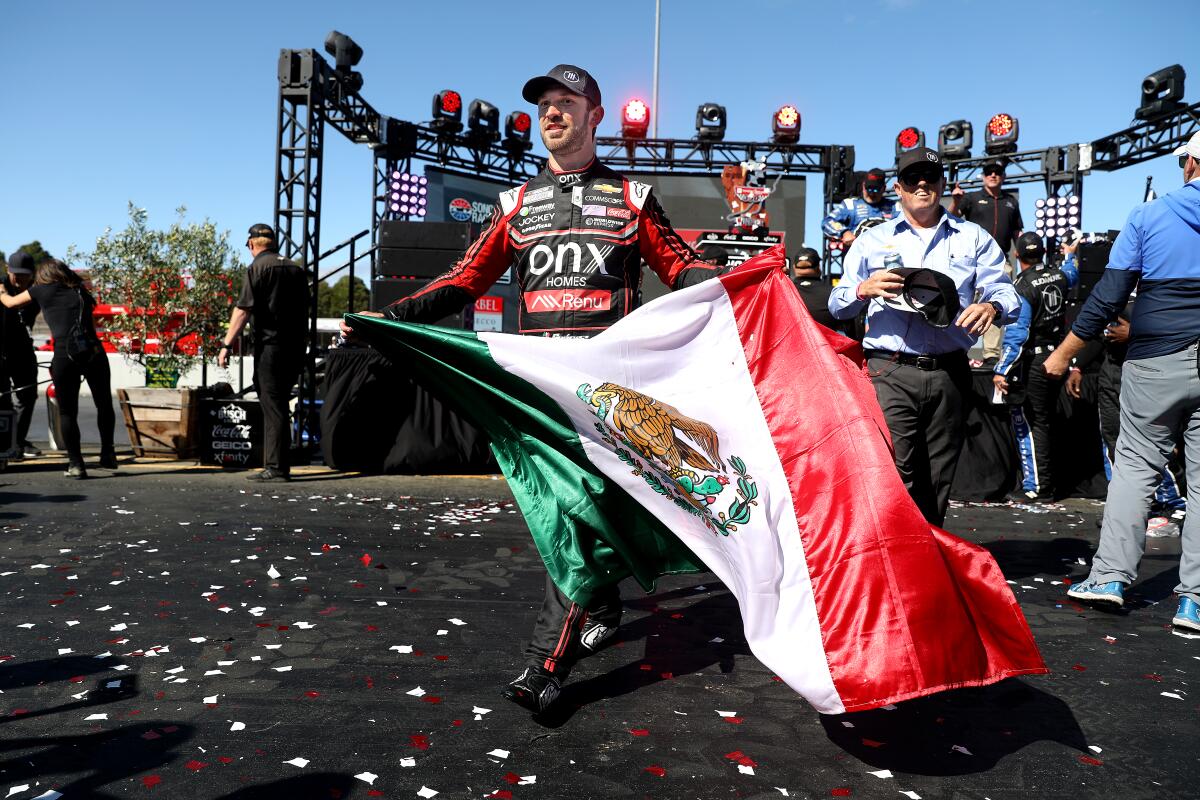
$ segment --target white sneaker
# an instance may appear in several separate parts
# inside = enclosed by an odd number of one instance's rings
[[[1147,538],[1164,538],[1177,537],[1181,535],[1179,525],[1171,521],[1165,517],[1153,517],[1148,520],[1146,534]]]

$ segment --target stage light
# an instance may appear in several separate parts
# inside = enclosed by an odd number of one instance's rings
[[[793,144],[799,141],[802,121],[800,113],[794,105],[784,105],[775,112],[772,122],[773,141],[778,144]]]
[[[420,175],[394,170],[390,175],[388,200],[390,210],[397,215],[424,217],[426,213],[428,186],[428,179]]]
[[[727,113],[725,107],[715,103],[704,103],[698,107],[695,126],[698,140],[704,142],[718,142],[723,140],[725,134],[727,122]]]
[[[335,71],[342,77],[343,81],[353,93],[361,90],[363,83],[363,76],[352,69],[361,60],[363,53],[362,48],[348,36],[335,30],[328,34],[324,43],[325,51],[335,58]]]
[[[532,120],[529,114],[519,111],[515,111],[508,114],[505,121],[503,146],[511,155],[518,156],[531,148],[531,136]]]
[[[1154,72],[1143,80],[1141,88],[1141,104],[1135,113],[1136,119],[1149,119],[1179,108],[1183,106],[1184,82],[1186,75],[1182,66],[1176,64]]]
[[[468,107],[467,124],[471,138],[479,142],[489,144],[499,140],[499,111],[497,107],[486,101],[479,99],[473,99]]]
[[[433,96],[432,111],[433,118],[430,124],[434,129],[442,133],[456,133],[462,130],[462,99],[460,94],[453,90],[442,90]]]
[[[649,129],[651,111],[648,105],[640,99],[635,98],[627,102],[624,106],[622,112],[621,134],[624,139],[644,139]]]
[[[995,115],[988,121],[985,131],[985,152],[990,155],[998,155],[1016,152],[1018,148],[1017,143],[1019,131],[1019,124],[1017,119],[1009,114],[1000,113]]]
[[[956,159],[970,158],[970,152],[973,142],[973,129],[970,122],[963,120],[955,120],[940,126],[938,137],[938,151],[943,158]]]
[[[910,126],[903,129],[897,134],[895,142],[895,150],[897,159],[905,152],[921,147],[925,147],[925,134],[919,129],[914,126]]]

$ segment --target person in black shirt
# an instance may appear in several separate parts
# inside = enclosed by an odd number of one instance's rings
[[[37,302],[54,339],[54,353],[51,370],[69,462],[66,476],[82,479],[88,477],[82,457],[78,421],[78,403],[81,379],[87,379],[97,411],[97,420],[102,447],[99,465],[106,469],[117,469],[114,442],[115,413],[112,405],[110,372],[107,356],[94,328],[93,313],[96,303],[77,275],[61,261],[50,259],[38,265],[34,282],[30,288],[13,296],[0,284],[0,303],[10,309]]]
[[[305,270],[297,264],[280,256],[273,227],[261,223],[250,226],[247,244],[253,257],[218,357],[218,364],[223,368],[228,365],[231,348],[247,322],[252,321],[255,363],[254,379],[263,413],[264,433],[264,470],[251,476],[251,480],[265,482],[290,480],[288,408],[292,390],[298,380],[305,356],[310,295]]]
[[[957,183],[952,191],[950,212],[982,227],[995,239],[1006,258],[1010,258],[1013,242],[1024,230],[1017,197],[1002,190],[1005,173],[1005,163],[1002,159],[986,163],[983,169],[983,190],[967,194]],[[999,357],[1003,328],[997,326],[983,336],[983,355],[985,360],[992,362]],[[1011,266],[1006,266],[1006,272],[1012,276]]]
[[[814,321],[832,330],[848,335],[853,326],[853,321],[839,321],[828,311],[828,298],[833,286],[820,278],[820,258],[818,252],[810,247],[803,247],[793,256],[792,279]]]
[[[38,365],[30,329],[40,310],[35,301],[19,308],[0,310],[0,392],[12,392],[3,396],[4,407],[11,406],[15,413],[15,426],[13,443],[22,457],[40,456],[42,452],[27,440],[38,395]],[[3,282],[5,290],[12,295],[20,294],[32,285],[35,267],[32,257],[23,251],[19,250],[9,258],[7,272]]]

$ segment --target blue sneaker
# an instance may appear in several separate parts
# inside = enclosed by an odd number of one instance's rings
[[[1179,603],[1177,611],[1172,621],[1173,626],[1200,632],[1200,605],[1190,598],[1182,595],[1179,599]]]
[[[1122,607],[1124,602],[1123,596],[1124,584],[1119,581],[1100,583],[1089,579],[1081,583],[1073,585],[1067,592],[1069,597],[1080,600],[1117,607]]]

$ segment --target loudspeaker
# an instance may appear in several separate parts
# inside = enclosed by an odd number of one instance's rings
[[[372,281],[371,310],[380,311],[385,307],[402,298],[411,295],[427,285],[429,281],[425,279],[395,278],[378,278]],[[446,328],[473,329],[473,306],[469,305],[462,311],[432,323]]]
[[[1081,242],[1077,252],[1077,264],[1079,272],[1079,282],[1076,288],[1076,296],[1081,301],[1085,300],[1092,290],[1107,266],[1112,245],[1111,241]]]
[[[471,241],[471,227],[469,223],[447,222],[413,222],[396,220],[382,222],[379,227],[378,247],[385,248],[437,249],[464,252]]]
[[[463,250],[396,248],[379,248],[376,262],[376,272],[379,277],[414,277],[433,278],[445,272],[463,255]]]

